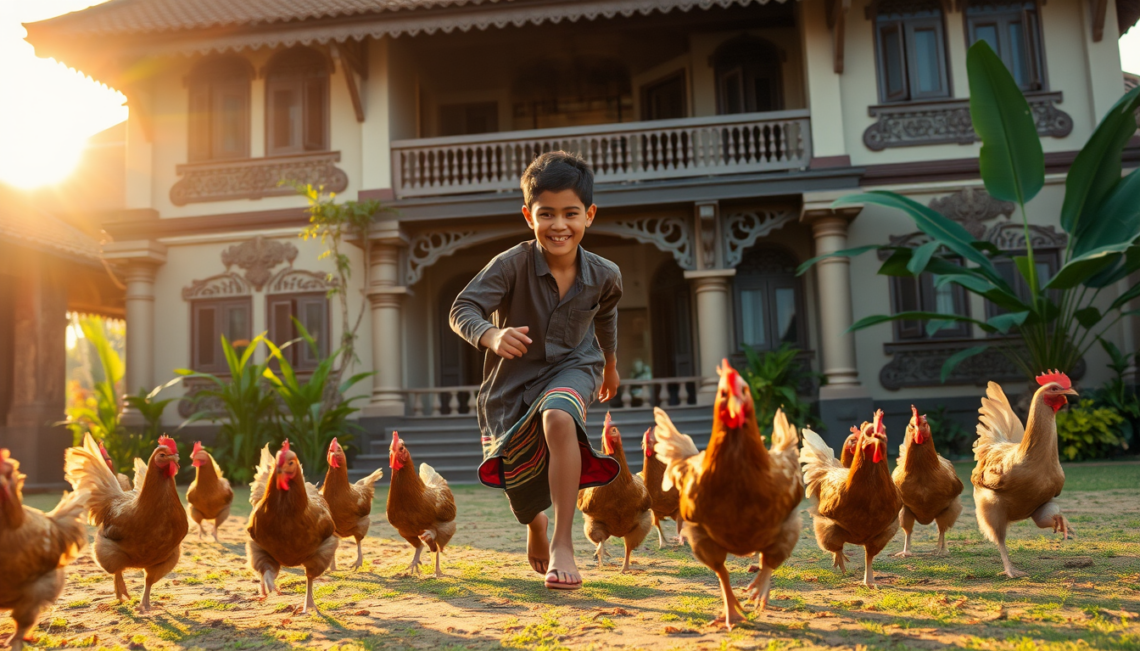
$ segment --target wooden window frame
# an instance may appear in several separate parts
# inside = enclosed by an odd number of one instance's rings
[[[312,351],[304,341],[299,341],[282,351],[294,370],[298,372],[310,372],[316,369],[322,359],[326,358],[330,353],[331,319],[327,292],[300,292],[296,293],[269,294],[266,298],[266,322],[270,340],[279,346],[300,336],[291,320],[294,317],[300,319],[302,304],[319,303],[324,307],[324,327],[325,337],[317,339],[317,357],[312,357]],[[288,305],[290,310],[290,318],[284,323],[279,322],[275,308],[280,305]],[[286,330],[285,337],[281,336],[282,329]]]
[[[884,104],[925,101],[948,98],[952,97],[952,83],[949,69],[946,42],[945,13],[940,10],[936,12],[924,12],[912,16],[906,15],[895,17],[876,16],[874,20],[874,39],[875,61],[880,102]],[[915,91],[917,71],[916,51],[913,45],[915,30],[932,28],[937,39],[938,66],[941,89],[933,92],[920,93]],[[903,87],[900,92],[891,94],[887,86],[887,74],[886,49],[883,45],[883,32],[889,29],[898,34],[902,69],[901,79]]]
[[[979,23],[996,23],[1000,51],[996,53],[1012,72],[1010,56],[1000,44],[1007,42],[1009,21],[1015,17],[1022,21],[1022,34],[1031,51],[1025,53],[1029,66],[1029,83],[1020,87],[1023,92],[1048,91],[1048,80],[1041,14],[1039,2],[1011,2],[1007,4],[992,3],[1002,8],[993,8],[987,11],[973,3],[968,3],[962,12],[965,38],[967,48],[976,43],[975,30]],[[1032,8],[1025,7],[1032,4]]]
[[[743,314],[741,296],[743,291],[751,289],[765,289],[764,324],[769,342],[756,350],[761,351],[776,350],[783,342],[775,326],[776,322],[774,290],[791,288],[794,292],[796,316],[796,338],[794,342],[787,342],[800,349],[807,350],[806,314],[803,287],[801,279],[793,274],[788,278],[782,279],[776,273],[760,273],[756,274],[739,274],[734,277],[733,288],[734,324],[734,337],[738,351],[745,342],[743,335]]]
[[[994,265],[1000,275],[1002,269],[1010,268],[1013,280],[1010,284],[1015,293],[1024,302],[1029,302],[1029,289],[1017,268],[1013,259],[1018,256],[1024,256],[1028,253],[1025,249],[1016,251],[1007,251],[1009,258],[995,260]],[[1061,264],[1061,249],[1052,247],[1034,247],[1034,258],[1036,263],[1045,262],[1050,268],[1050,277],[1059,271]],[[985,300],[985,317],[989,319],[1009,311],[989,301]],[[1056,290],[1048,290],[1051,296],[1055,301],[1060,296]],[[1048,280],[1041,280],[1041,286],[1045,285]]]
[[[644,121],[650,121],[663,118],[650,118],[646,116],[649,96],[652,91],[657,88],[680,79],[683,87],[683,109],[681,118],[689,118],[690,108],[690,94],[688,76],[684,67],[675,71],[652,80],[641,85],[640,89],[641,113],[640,118]]]
[[[191,331],[191,368],[196,371],[218,374],[228,374],[229,370],[221,344],[221,336],[225,334],[226,310],[240,306],[246,310],[246,332],[241,336],[230,340],[231,345],[236,340],[250,340],[252,336],[252,296],[212,299],[197,299],[190,301]],[[213,360],[209,363],[202,363],[202,351],[199,344],[200,318],[199,313],[208,309],[218,310],[213,319],[214,337],[212,348]]]
[[[250,83],[252,76],[248,62],[230,57],[211,59],[199,64],[186,79],[188,89],[187,158],[189,162],[206,162],[250,158]],[[223,151],[222,142],[223,135],[222,122],[224,118],[223,99],[231,92],[240,98],[238,125],[240,129],[238,136],[240,145],[237,151],[227,153]]]
[[[891,297],[892,313],[896,314],[907,311],[903,304],[903,292],[913,291],[917,302],[916,309],[920,311],[932,312],[936,311],[937,294],[935,290],[933,274],[924,273],[917,277],[899,276],[891,277]],[[963,322],[956,322],[941,329],[932,336],[926,334],[925,324],[917,321],[894,321],[894,338],[896,342],[962,338],[972,337],[971,324]],[[963,287],[951,283],[953,301],[955,305],[955,314],[966,317],[970,316],[969,298]],[[961,264],[960,260],[950,259],[956,264]]]
[[[320,53],[303,46],[297,46],[308,51],[313,59],[313,70],[320,70],[317,74],[310,73],[290,74],[290,70],[279,71],[284,55],[295,48],[278,53],[265,68],[265,139],[267,156],[278,156],[319,151],[328,151],[331,147],[331,87],[329,70]],[[297,142],[288,146],[276,146],[274,137],[275,117],[275,92],[286,88],[296,93],[300,106],[296,127],[299,136]],[[310,92],[319,92],[323,119],[317,134],[310,131]]]

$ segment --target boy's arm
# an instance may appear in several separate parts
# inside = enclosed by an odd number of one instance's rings
[[[496,258],[475,276],[456,298],[450,312],[450,325],[453,331],[481,351],[486,349],[480,342],[484,335],[496,326],[489,321],[489,316],[498,310],[510,289],[510,278],[503,262]]]
[[[596,336],[605,358],[602,387],[600,389],[598,398],[600,402],[607,402],[617,394],[620,378],[616,366],[617,330],[617,305],[623,293],[622,281],[620,274],[615,277],[610,289],[600,298],[599,308],[594,320]]]

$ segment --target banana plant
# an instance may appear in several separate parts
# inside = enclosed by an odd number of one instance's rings
[[[936,275],[935,286],[957,285],[1005,310],[1002,314],[983,320],[960,315],[921,311],[869,316],[853,324],[849,332],[890,321],[923,321],[929,335],[955,322],[967,322],[988,334],[1017,334],[1022,342],[979,340],[979,345],[960,351],[946,360],[941,371],[942,382],[965,359],[996,347],[1029,378],[1052,368],[1070,373],[1092,345],[1123,317],[1140,314],[1140,310],[1128,310],[1128,303],[1140,295],[1140,284],[1128,288],[1110,301],[1100,301],[1102,293],[1140,268],[1140,171],[1123,175],[1122,151],[1137,129],[1136,112],[1140,104],[1140,87],[1127,92],[1105,115],[1072,164],[1066,180],[1059,225],[1069,235],[1059,270],[1046,281],[1038,276],[1026,206],[1044,186],[1044,154],[1031,109],[1009,71],[985,41],[977,41],[967,52],[971,120],[982,142],[979,158],[980,173],[987,192],[997,199],[1016,203],[1025,233],[1026,253],[1011,258],[1028,291],[1027,299],[1020,296],[994,265],[1011,257],[991,243],[975,239],[962,225],[903,195],[887,191],[872,191],[841,197],[833,206],[871,204],[900,210],[909,216],[930,241],[916,248],[888,245],[870,245],[847,249],[806,261],[796,271],[800,275],[824,257],[855,257],[872,250],[890,252],[877,273],[890,276]]]

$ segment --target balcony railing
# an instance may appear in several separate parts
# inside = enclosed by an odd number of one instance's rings
[[[807,168],[811,156],[809,113],[806,109],[669,120],[394,141],[392,147],[395,192],[398,197],[428,196],[518,189],[520,176],[533,159],[545,151],[564,150],[580,154],[592,165],[597,183],[613,183]]]
[[[702,377],[688,377],[658,378],[643,380],[623,380],[615,397],[604,405],[608,410],[650,409],[655,406],[697,405],[697,395]],[[463,417],[475,415],[478,385],[405,389],[405,416],[417,417],[459,416]]]

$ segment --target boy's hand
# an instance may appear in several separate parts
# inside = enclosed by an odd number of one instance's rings
[[[599,395],[599,402],[607,402],[616,396],[620,382],[620,377],[616,367],[616,355],[612,354],[606,354],[606,363],[604,368],[603,383]]]
[[[528,326],[510,327],[502,329],[492,328],[486,331],[480,339],[480,344],[494,352],[505,359],[512,359],[523,356],[527,351],[527,345],[533,343],[531,339],[525,335],[530,331]]]

